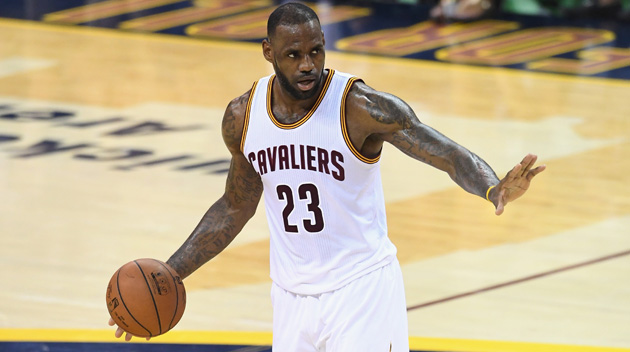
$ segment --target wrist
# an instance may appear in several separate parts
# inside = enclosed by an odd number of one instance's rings
[[[493,201],[495,194],[496,188],[495,190],[496,185],[492,185],[487,189],[485,197],[487,201],[488,201],[494,204],[495,202]]]

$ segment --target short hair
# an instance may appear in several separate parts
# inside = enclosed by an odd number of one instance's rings
[[[267,25],[267,36],[270,40],[275,34],[276,28],[281,25],[297,25],[309,22],[315,20],[319,26],[321,25],[317,14],[309,7],[303,4],[294,2],[290,2],[285,4],[284,4],[275,9],[269,17]]]

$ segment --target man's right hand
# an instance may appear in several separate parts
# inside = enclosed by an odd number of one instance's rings
[[[134,337],[135,336],[131,334],[127,332],[127,334],[122,328],[118,327],[115,333],[115,337],[118,338],[122,337],[122,335],[126,333],[125,337],[125,341],[130,341],[132,337]],[[109,322],[108,324],[111,326],[115,326],[116,324],[114,320],[110,317]],[[149,341],[150,339],[150,337],[146,337],[146,340]]]

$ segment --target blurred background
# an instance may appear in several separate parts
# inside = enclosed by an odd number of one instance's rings
[[[405,279],[411,351],[630,351],[630,41],[630,0],[492,0],[392,1],[308,1],[319,15],[326,38],[327,67],[359,76],[372,87],[400,96],[423,121],[484,158],[501,177],[530,152],[549,168],[536,179],[528,193],[497,218],[489,202],[460,190],[446,175],[386,145],[381,160],[390,238],[396,244]],[[267,0],[1,0],[0,5],[0,319],[0,351],[271,351],[271,319],[268,230],[263,207],[224,252],[185,280],[188,297],[186,312],[175,329],[148,342],[120,343],[108,323],[105,292],[110,277],[121,265],[140,257],[167,259],[184,241],[209,206],[223,194],[229,158],[219,130],[227,102],[249,90],[256,79],[274,72],[260,52],[268,16],[280,2]]]

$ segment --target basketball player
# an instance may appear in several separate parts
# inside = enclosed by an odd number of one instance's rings
[[[533,177],[544,170],[545,166],[533,167],[537,157],[529,154],[501,180],[481,158],[421,122],[407,104],[395,96],[374,90],[359,79],[348,74],[325,68],[324,38],[317,15],[309,7],[296,3],[287,3],[277,8],[268,19],[268,37],[262,44],[264,58],[273,65],[275,74],[261,79],[246,93],[230,102],[224,115],[222,126],[223,137],[232,157],[224,195],[208,210],[190,236],[168,261],[183,279],[221,252],[235,237],[254,214],[264,189],[266,211],[271,234],[270,244],[273,314],[273,350],[283,352],[380,351],[409,352],[408,333],[404,290],[400,266],[396,258],[396,248],[388,238],[384,202],[379,169],[379,160],[384,141],[390,143],[411,157],[444,171],[464,190],[492,201],[499,216],[505,205],[521,196],[528,188]],[[120,337],[124,331],[119,328],[115,336]]]

